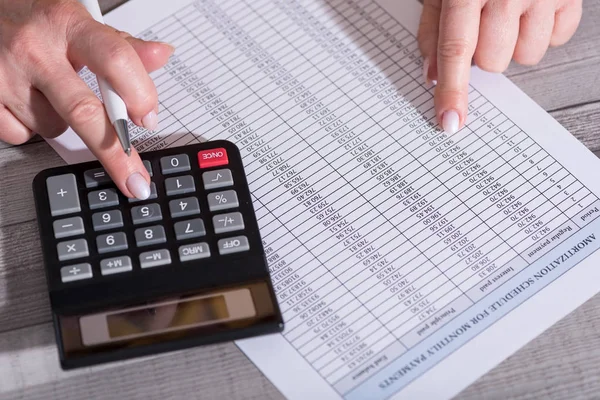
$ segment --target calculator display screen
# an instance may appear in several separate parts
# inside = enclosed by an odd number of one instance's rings
[[[115,338],[153,332],[194,325],[201,323],[225,319],[229,317],[227,306],[224,296],[214,296],[206,298],[195,299],[188,301],[166,304],[128,311],[122,313],[108,314],[106,320],[110,337]]]
[[[81,315],[59,316],[61,342],[66,358],[76,360],[86,355],[105,355],[137,348],[151,348],[156,344],[161,349],[168,348],[171,341],[175,347],[190,340],[196,343],[213,342],[243,329],[254,329],[262,322],[274,315],[274,297],[267,282],[258,281],[236,286],[171,297],[147,299],[136,304],[120,308],[107,309]]]

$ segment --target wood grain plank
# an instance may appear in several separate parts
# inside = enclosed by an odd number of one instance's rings
[[[600,151],[600,102],[593,103],[575,107],[570,107],[566,109],[550,112],[553,117],[588,148],[593,151]]]
[[[162,400],[175,399],[283,399],[276,389],[242,353],[234,344],[230,343],[201,347],[67,372],[60,370],[54,342],[54,335],[50,323],[27,328],[0,334],[0,364],[10,365],[10,369],[0,376],[0,396],[3,400],[14,399],[47,399],[51,398],[70,399],[158,399]],[[22,381],[24,375],[28,382]],[[26,349],[19,352],[14,349]]]
[[[600,295],[596,295],[582,306],[570,314],[480,379],[458,396],[456,400],[503,399],[527,400],[540,399],[588,399],[597,398],[600,391],[600,382],[597,378],[600,374],[600,318]]]
[[[123,4],[129,0],[100,0],[99,3],[101,7],[102,12],[105,13]]]
[[[17,145],[17,146],[9,144],[5,142],[0,141],[0,150],[11,147],[16,147],[25,146],[29,144],[39,142],[44,140],[41,136],[37,135],[33,136],[28,142],[21,145]]]
[[[50,321],[51,319],[40,241],[38,234],[37,222],[32,221],[0,227],[0,332],[4,332]]]
[[[588,59],[541,69],[532,69],[529,73],[517,75],[510,78],[515,84],[543,108],[549,111],[600,101],[600,67],[600,55]]]

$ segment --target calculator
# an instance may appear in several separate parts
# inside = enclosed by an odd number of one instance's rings
[[[119,192],[98,161],[43,170],[34,178],[33,187],[53,319],[62,369],[68,369],[195,346],[283,331],[283,320],[270,277],[262,242],[239,150],[232,142],[212,141],[187,146],[142,153],[141,158],[151,177],[151,196],[145,200],[129,199]]]

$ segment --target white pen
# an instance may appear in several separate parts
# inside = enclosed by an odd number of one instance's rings
[[[124,102],[107,81],[97,76],[98,84],[104,105],[110,121],[114,128],[124,150],[128,156],[131,154],[131,145],[128,127],[128,115],[127,108]],[[104,24],[103,18],[99,4],[97,0],[79,0],[80,2],[97,22]]]

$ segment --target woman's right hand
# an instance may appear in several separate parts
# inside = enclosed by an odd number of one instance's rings
[[[148,73],[163,66],[173,52],[173,47],[163,43],[143,41],[95,21],[83,6],[76,0],[0,0],[0,140],[14,144],[26,142],[36,133],[49,138],[58,136],[71,126],[102,164],[122,192],[129,197],[147,198],[150,194],[148,174],[135,149],[129,157],[125,154],[104,109],[103,104],[76,73],[84,66],[109,82],[126,103],[130,119],[137,125],[155,131],[158,120],[158,106],[157,91]]]

